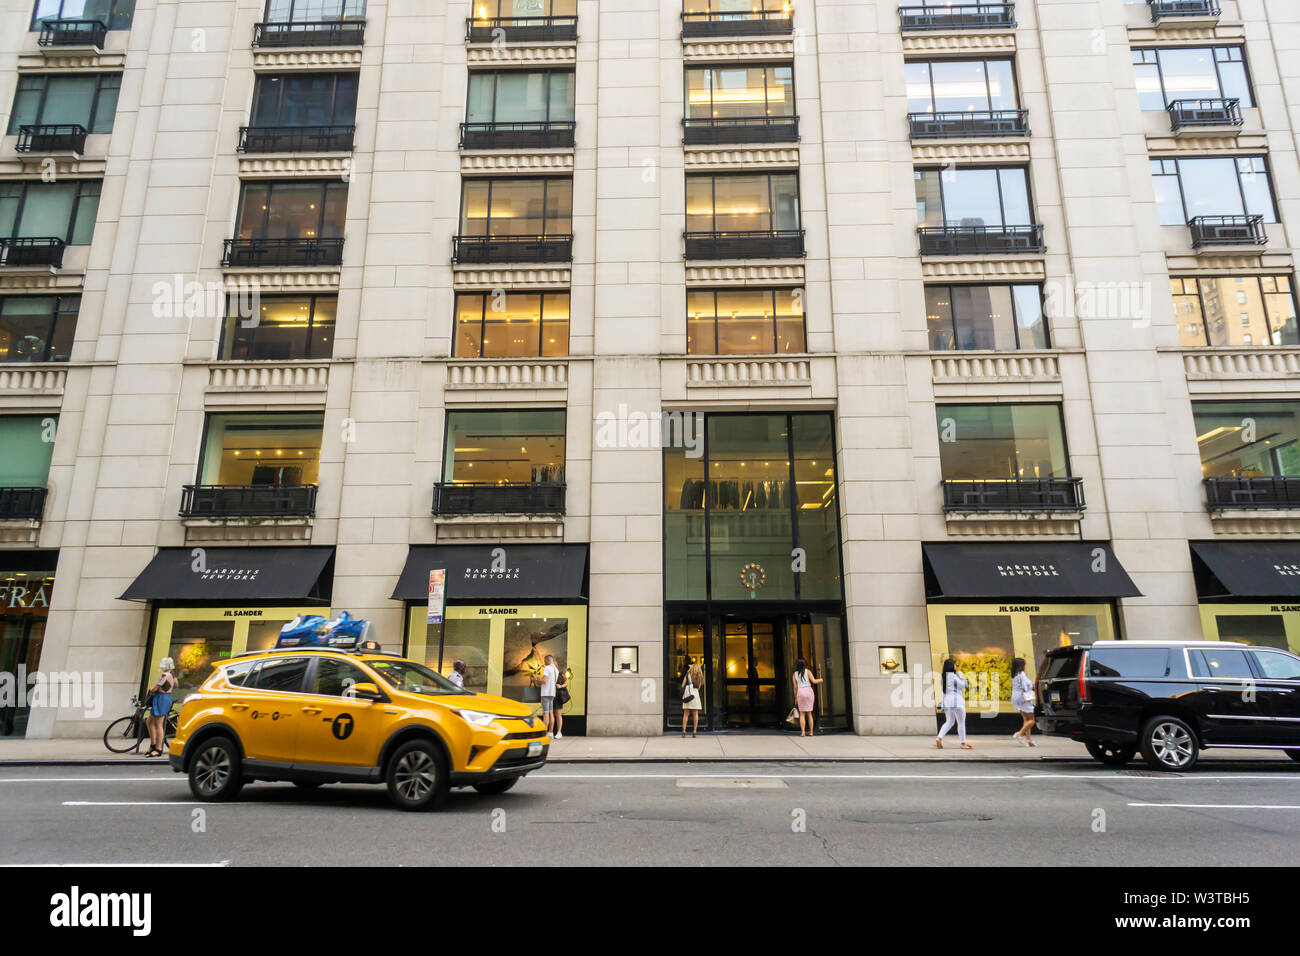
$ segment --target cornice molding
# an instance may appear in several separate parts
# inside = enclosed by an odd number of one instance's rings
[[[554,268],[521,266],[517,267],[508,266],[496,268],[454,265],[453,270],[453,287],[458,290],[518,289],[528,288],[547,289],[567,289],[571,284],[571,269],[567,267]]]
[[[362,62],[362,50],[358,48],[330,49],[314,48],[279,49],[266,49],[258,48],[253,51],[253,69],[258,70],[310,70],[314,69],[327,70],[360,66]]]
[[[1028,161],[1031,157],[1030,145],[1027,138],[949,141],[930,143],[913,143],[911,148],[914,163],[938,163],[945,164],[994,160],[1017,161]]]
[[[734,265],[688,265],[685,270],[685,285],[690,286],[737,286],[774,284],[789,285],[802,285],[805,281],[805,266],[801,263],[746,263]]]
[[[466,152],[461,154],[461,172],[469,175],[505,172],[571,172],[574,167],[573,150],[546,150],[530,152],[520,151],[498,152]]]

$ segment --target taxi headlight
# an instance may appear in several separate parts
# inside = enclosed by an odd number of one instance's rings
[[[455,712],[468,722],[476,726],[486,727],[499,720],[504,719],[504,715],[465,709],[459,709]]]

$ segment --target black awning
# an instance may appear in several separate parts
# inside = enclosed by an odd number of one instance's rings
[[[411,546],[407,560],[392,596],[397,601],[428,601],[429,570],[446,569],[446,597],[447,601],[494,602],[505,600],[577,601],[586,600],[588,546],[584,544],[496,544],[486,545]]]
[[[1109,545],[1103,542],[1052,541],[1048,542],[982,543],[923,543],[927,598],[960,599],[1059,600],[1102,599],[1141,596]]]
[[[328,600],[332,575],[325,573],[334,553],[333,547],[273,547],[187,548],[161,548],[123,595],[121,600],[198,601],[236,604]]]
[[[1254,598],[1300,598],[1300,541],[1216,541],[1212,542],[1191,542],[1194,573],[1198,595],[1201,599],[1231,597]]]

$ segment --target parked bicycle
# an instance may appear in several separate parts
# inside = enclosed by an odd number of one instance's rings
[[[138,752],[141,743],[149,741],[149,732],[147,722],[150,711],[151,694],[143,698],[134,694],[131,700],[133,713],[112,722],[105,731],[103,739],[107,749],[114,753]],[[178,712],[174,707],[164,720],[164,752],[168,740],[176,734]]]

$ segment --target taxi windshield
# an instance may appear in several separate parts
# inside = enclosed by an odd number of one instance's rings
[[[471,694],[425,666],[410,661],[396,660],[371,661],[366,662],[397,690],[429,696],[441,696],[455,694]]]

